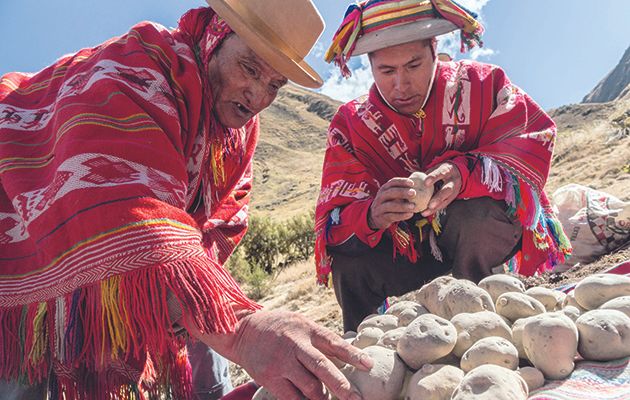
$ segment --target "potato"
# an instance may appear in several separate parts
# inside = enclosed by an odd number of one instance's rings
[[[425,314],[418,317],[407,326],[397,345],[397,352],[404,362],[412,369],[419,369],[423,364],[430,363],[450,353],[455,345],[457,336],[457,332],[454,326],[447,320],[432,314]]]
[[[525,291],[525,295],[526,294],[542,303],[546,310],[546,311],[551,312],[559,310],[562,308],[566,294],[558,290],[555,290],[543,287],[532,287]]]
[[[357,336],[357,332],[351,331],[346,331],[342,336],[343,339],[353,339]]]
[[[266,388],[262,387],[260,387],[255,393],[253,397],[252,396],[252,400],[276,400],[277,398],[269,392]]]
[[[496,307],[497,313],[507,318],[513,322],[521,318],[524,318],[543,313],[545,312],[545,307],[541,302],[523,293],[509,292],[499,296],[496,303]]]
[[[424,211],[427,207],[432,196],[434,191],[434,187],[432,186],[427,187],[424,183],[427,177],[426,174],[418,171],[414,171],[409,177],[414,183],[413,188],[416,192],[415,197],[411,200],[415,205],[413,212],[418,213]]]
[[[394,400],[398,398],[403,388],[403,384],[407,370],[405,365],[395,352],[392,350],[377,346],[371,346],[362,350],[366,353],[374,360],[374,366],[368,371],[362,371],[350,365],[341,369],[341,371],[360,393],[363,400]]]
[[[443,310],[444,306],[443,303],[444,299],[439,297],[440,291],[456,279],[450,276],[441,276],[422,286],[420,290],[416,292],[415,297],[416,302],[417,302],[423,306],[431,313],[439,316],[443,316]],[[443,296],[446,293],[442,293]]]
[[[490,295],[494,304],[496,304],[496,300],[501,294],[509,292],[518,292],[522,293],[525,292],[525,286],[519,279],[513,276],[505,274],[494,274],[496,275],[491,275],[481,280],[478,284],[479,287],[487,291]]]
[[[441,290],[444,291],[445,307],[445,314],[444,318],[450,319],[454,316],[461,313],[472,313],[482,311],[495,311],[494,304],[489,294],[470,280],[460,279],[452,282]]]
[[[630,296],[622,296],[608,301],[601,306],[600,309],[609,309],[621,311],[630,317]]]
[[[379,339],[376,345],[387,348],[392,350],[396,350],[397,344],[400,338],[405,332],[405,327],[400,327],[395,329],[385,332]]]
[[[402,327],[406,326],[417,317],[420,315],[430,313],[425,307],[418,303],[411,301],[402,301],[395,303],[384,313],[394,315],[398,318],[398,326]]]
[[[585,313],[583,312],[589,311],[588,310],[582,307],[575,299],[574,295],[574,291],[570,291],[565,298],[563,305],[563,308],[570,306],[577,308],[580,312],[580,314]]]
[[[523,338],[522,340],[523,333],[523,329],[525,325],[529,318],[521,318],[514,322],[511,328],[512,332],[512,343],[515,347],[517,349],[518,353],[520,359],[528,360],[527,355],[523,346]]]
[[[385,315],[375,315],[366,317],[359,325],[357,329],[358,334],[362,330],[368,327],[373,327],[378,328],[384,332],[394,329],[398,327],[398,318],[393,315],[383,314]]]
[[[369,346],[375,345],[384,334],[384,333],[381,329],[374,327],[366,327],[360,331],[350,344],[356,347],[362,349]]]
[[[630,355],[630,317],[617,310],[600,309],[586,312],[577,319],[576,323],[579,333],[579,342],[578,349],[580,354],[587,360],[600,361],[608,361],[625,357]]]
[[[546,313],[528,318],[523,329],[523,346],[528,359],[549,379],[562,379],[568,376],[574,369],[574,359],[577,351],[578,337],[578,331],[574,322],[568,317],[561,313]]]
[[[454,400],[526,400],[529,393],[526,383],[517,372],[495,365],[482,365],[469,372],[460,383],[450,399]]]
[[[405,388],[404,400],[449,400],[453,392],[464,377],[464,372],[460,369],[451,365],[425,364],[421,369],[414,373]]]
[[[524,367],[518,369],[517,372],[523,379],[526,383],[530,392],[531,392],[545,385],[545,381],[544,376],[541,371],[534,367]]]
[[[483,311],[474,313],[462,313],[453,317],[451,321],[457,331],[457,341],[452,353],[458,357],[462,357],[465,352],[477,341],[485,337],[496,336],[512,340],[512,333],[510,328],[507,324],[498,314],[488,311]]]
[[[588,310],[592,310],[596,309],[608,301],[618,297],[630,295],[630,277],[622,275],[610,274],[595,274],[585,278],[577,284],[574,290],[575,298],[582,307]]]
[[[513,370],[517,369],[519,362],[518,352],[514,345],[506,339],[501,337],[486,337],[473,344],[463,355],[460,364],[461,368],[464,372],[468,372],[481,365],[488,364],[496,365]]]
[[[575,322],[579,317],[581,313],[579,309],[573,306],[567,306],[563,308],[559,311],[561,312],[567,316]]]

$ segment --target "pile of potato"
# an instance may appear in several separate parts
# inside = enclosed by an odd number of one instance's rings
[[[512,275],[492,275],[478,284],[446,276],[438,278],[422,287],[415,295],[415,301],[401,301],[391,306],[385,314],[368,316],[360,325],[357,333],[348,332],[343,337],[372,356],[376,365],[368,373],[346,365],[340,369],[362,394],[364,400],[527,399],[529,392],[544,385],[546,379],[564,379],[574,370],[576,359],[607,361],[630,356],[630,277],[608,274],[599,274],[584,278],[570,295],[551,289],[536,287],[526,290],[522,282]]]

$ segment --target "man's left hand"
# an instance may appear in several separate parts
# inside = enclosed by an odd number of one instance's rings
[[[458,168],[452,163],[446,162],[436,166],[427,173],[427,178],[424,183],[428,187],[435,185],[436,182],[441,181],[443,183],[440,189],[436,191],[431,199],[427,208],[421,214],[425,217],[436,214],[439,211],[446,208],[460,193],[462,186],[462,178]]]

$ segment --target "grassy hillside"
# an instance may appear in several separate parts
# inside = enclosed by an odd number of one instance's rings
[[[289,84],[280,93],[271,107],[263,112],[261,138],[255,159],[254,186],[252,205],[253,214],[270,216],[274,219],[284,219],[293,215],[314,209],[319,187],[328,124],[340,103],[327,97]],[[559,132],[551,171],[547,187],[549,194],[560,186],[570,183],[578,183],[611,193],[626,201],[630,200],[630,86],[620,98],[609,103],[568,105],[549,111],[557,124]]]

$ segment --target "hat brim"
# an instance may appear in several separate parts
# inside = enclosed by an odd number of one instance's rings
[[[225,20],[230,27],[245,43],[250,48],[260,57],[279,73],[291,81],[299,85],[309,88],[320,88],[323,84],[322,79],[316,71],[303,60],[295,60],[282,52],[266,38],[260,35],[247,24],[235,10],[231,8],[229,4],[221,0],[206,0],[210,6],[219,16]]]
[[[459,29],[458,27],[451,22],[444,19],[427,19],[388,27],[383,29],[370,32],[360,37],[357,42],[352,55],[359,55],[368,53],[385,48],[414,41],[427,39]]]

